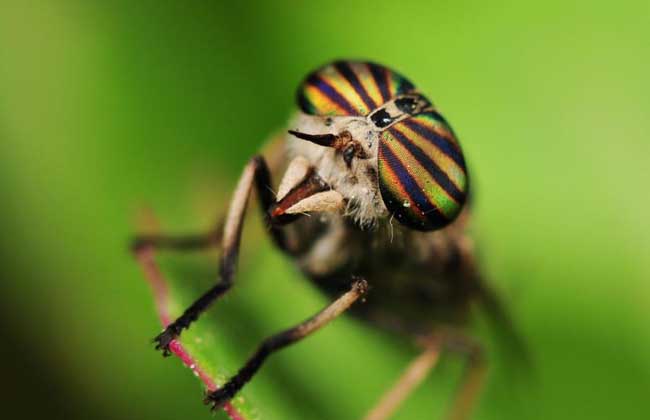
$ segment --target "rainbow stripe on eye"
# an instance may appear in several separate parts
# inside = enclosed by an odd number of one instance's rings
[[[452,130],[441,115],[434,111],[427,111],[395,124],[383,132],[379,148],[378,165],[379,185],[383,200],[389,211],[403,224],[413,229],[425,231],[442,228],[455,219],[465,202],[468,188],[468,182],[465,164],[462,152]]]
[[[308,114],[315,115],[350,116],[365,116],[396,96],[414,90],[413,84],[397,73],[383,66],[368,62],[336,61],[317,70],[309,75],[298,89],[297,96],[297,102],[302,111]]]

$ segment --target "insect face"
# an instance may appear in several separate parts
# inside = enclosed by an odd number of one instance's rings
[[[377,220],[390,214],[408,228],[425,231],[439,229],[452,222],[465,204],[468,186],[465,163],[461,149],[451,128],[426,97],[418,92],[412,83],[397,73],[377,64],[362,62],[339,61],[318,70],[309,75],[299,89],[297,97],[302,113],[294,123],[295,129],[291,133],[304,140],[306,136],[317,137],[319,133],[329,133],[331,141],[327,144],[309,139],[314,143],[333,148],[335,152],[291,142],[291,147],[297,155],[307,156],[327,182],[344,196],[355,219],[363,225],[374,224]],[[344,137],[348,139],[345,145],[340,139]]]
[[[305,158],[316,168],[321,178],[334,190],[340,193],[345,200],[347,208],[346,212],[360,225],[369,226],[388,215],[386,208],[383,204],[377,181],[377,154],[381,131],[365,117],[354,117],[336,116],[330,117],[331,122],[328,127],[323,118],[300,113],[291,125],[297,130],[290,130],[288,145],[292,157],[301,156]],[[326,135],[310,133],[328,133]]]

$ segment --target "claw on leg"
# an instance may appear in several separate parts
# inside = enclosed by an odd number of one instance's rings
[[[170,346],[171,342],[177,338],[179,334],[175,329],[172,324],[164,330],[157,336],[152,340],[155,344],[155,349],[161,351],[163,356],[167,357],[171,355]]]
[[[233,386],[227,386],[230,384],[226,384],[225,386],[216,390],[212,392],[207,393],[203,401],[205,405],[210,405],[211,412],[218,409],[223,407],[229,400],[233,398],[237,391]]]

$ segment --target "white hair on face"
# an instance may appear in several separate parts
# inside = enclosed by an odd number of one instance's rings
[[[388,210],[384,204],[379,190],[377,168],[377,155],[379,136],[379,131],[363,117],[315,117],[300,112],[288,126],[293,130],[309,134],[338,134],[346,130],[350,132],[353,139],[358,141],[363,147],[368,157],[367,159],[354,158],[349,169],[340,153],[330,147],[321,146],[305,140],[299,139],[291,135],[287,136],[287,151],[291,159],[300,156],[304,158],[313,166],[320,177],[329,185],[343,196],[347,203],[345,210],[345,215],[351,218],[361,227],[374,227],[379,220],[388,216]]]

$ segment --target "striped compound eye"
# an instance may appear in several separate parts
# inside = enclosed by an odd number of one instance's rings
[[[407,79],[383,66],[368,62],[337,61],[311,73],[302,84],[298,90],[297,97],[298,104],[303,112],[311,115],[328,116],[365,116],[399,95],[405,94],[414,90],[414,86]]]
[[[468,182],[465,164],[462,152],[452,130],[441,115],[434,111],[429,110],[401,121],[382,132],[378,158],[379,186],[384,203],[397,220],[409,228],[422,231],[440,229],[455,219],[464,204],[468,188]]]

